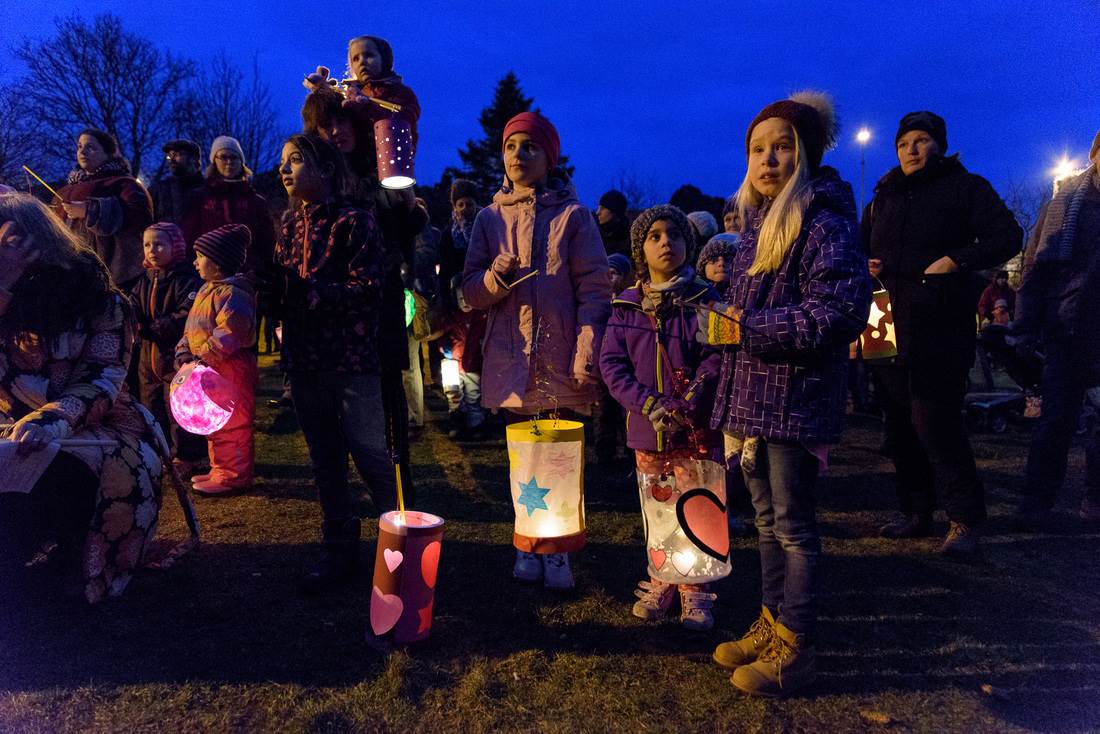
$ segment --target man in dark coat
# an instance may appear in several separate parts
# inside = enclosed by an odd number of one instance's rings
[[[1100,135],[1096,134],[1090,153],[1091,164],[1085,171],[1061,183],[1057,195],[1043,207],[1025,251],[1023,274],[1013,329],[1022,350],[1029,351],[1041,340],[1045,358],[1042,379],[1042,412],[1033,435],[1028,460],[1023,500],[1013,520],[1017,529],[1034,530],[1044,526],[1065,479],[1068,452],[1077,429],[1085,392],[1100,385],[1100,343],[1093,325],[1100,310]],[[1086,439],[1086,496],[1079,510],[1082,519],[1100,522],[1100,437],[1095,432]]]
[[[616,190],[608,190],[600,199],[594,215],[597,221],[601,237],[607,254],[621,253],[629,258],[631,254],[630,229],[631,222],[627,216],[628,203],[624,194]]]
[[[154,200],[154,220],[158,222],[169,222],[182,226],[189,194],[195,189],[203,185],[204,180],[200,170],[201,151],[196,143],[185,139],[177,139],[166,143],[162,148],[166,158],[169,176],[158,181],[153,187],[151,192]]]
[[[891,364],[873,365],[872,372],[885,409],[887,434],[891,444],[903,518],[882,527],[881,535],[894,538],[930,535],[937,487],[951,524],[941,552],[968,556],[979,550],[973,528],[986,518],[984,493],[967,436],[963,413],[967,376],[975,358],[976,306],[983,284],[976,271],[998,265],[1020,252],[1023,234],[1010,211],[986,179],[968,172],[955,156],[945,157],[947,138],[945,122],[939,116],[927,111],[911,113],[902,118],[895,138],[899,164],[881,179],[863,216],[862,235],[872,273],[889,292],[894,316],[898,354]]]

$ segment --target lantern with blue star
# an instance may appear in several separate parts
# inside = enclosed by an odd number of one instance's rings
[[[519,550],[541,554],[571,552],[581,549],[586,541],[583,490],[584,450],[584,428],[580,422],[552,419],[542,419],[513,424],[507,427],[511,488],[515,514],[514,546]]]

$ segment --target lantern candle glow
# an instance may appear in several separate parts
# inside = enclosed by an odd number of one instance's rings
[[[444,389],[450,388],[455,390],[461,386],[461,376],[460,365],[457,359],[445,358],[441,360],[441,378]]]
[[[583,483],[584,465],[584,428],[582,423],[567,420],[543,419],[511,424],[507,428],[511,491],[515,513],[514,546],[519,550],[536,553],[556,553],[577,551],[582,548],[586,541]]]

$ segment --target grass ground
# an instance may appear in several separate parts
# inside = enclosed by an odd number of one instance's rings
[[[276,394],[276,373],[265,369],[258,428],[258,478],[254,492],[233,498],[197,500],[205,533],[202,548],[168,573],[140,575],[123,598],[91,609],[77,603],[38,611],[24,626],[0,630],[0,730],[7,732],[162,731],[762,731],[1087,731],[1100,729],[1100,535],[1069,517],[1047,534],[1009,535],[1004,527],[1026,457],[1026,433],[1018,426],[1001,435],[975,435],[975,449],[989,493],[991,515],[983,561],[969,565],[939,558],[934,540],[887,542],[869,536],[895,506],[888,465],[875,451],[880,439],[878,423],[856,417],[820,486],[820,517],[826,552],[818,682],[806,695],[783,701],[752,700],[736,694],[708,657],[715,644],[741,631],[758,610],[759,577],[753,539],[734,543],[732,576],[718,584],[717,629],[708,634],[688,634],[674,621],[647,624],[630,616],[633,586],[643,571],[642,533],[635,492],[588,470],[589,545],[575,560],[578,590],[563,597],[511,581],[511,514],[503,442],[455,445],[433,425],[413,448],[419,507],[447,519],[431,640],[415,648],[383,655],[364,645],[369,578],[342,597],[310,601],[295,594],[295,581],[317,557],[318,509],[313,499],[304,444],[290,422],[267,409],[266,398]],[[162,517],[163,545],[185,535],[179,509],[169,494]],[[1073,454],[1067,510],[1078,500],[1082,469],[1079,449]],[[372,529],[363,555],[372,558]]]

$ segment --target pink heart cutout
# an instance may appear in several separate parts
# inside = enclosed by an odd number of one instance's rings
[[[680,521],[686,535],[702,550],[712,556],[724,560],[729,554],[729,542],[727,510],[713,492],[701,488],[692,490],[682,495],[677,509]]]
[[[403,611],[403,603],[399,596],[382,593],[377,587],[373,587],[370,609],[371,626],[376,636],[380,636],[390,631],[397,623]]]
[[[426,585],[430,588],[434,589],[437,580],[438,566],[442,544],[438,541],[433,541],[426,546],[423,551],[421,557],[421,572]]]
[[[383,555],[387,567],[391,573],[400,566],[403,560],[403,555],[401,551],[385,549]]]
[[[649,551],[650,559],[655,569],[660,570],[664,564],[667,557],[665,551],[658,549],[650,549]]]

